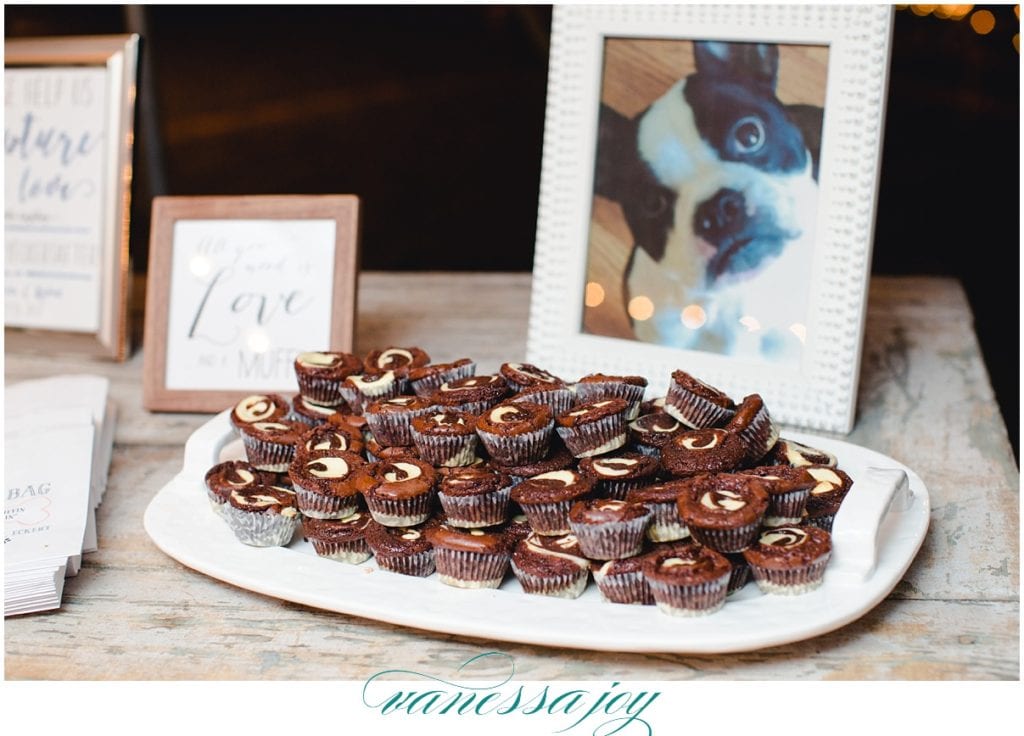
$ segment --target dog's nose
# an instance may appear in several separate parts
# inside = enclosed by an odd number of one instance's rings
[[[724,187],[696,208],[694,216],[694,232],[712,245],[718,245],[728,238],[742,231],[747,221],[745,198],[741,192]]]

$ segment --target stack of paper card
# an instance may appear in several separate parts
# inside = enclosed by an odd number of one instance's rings
[[[5,574],[5,616],[56,608],[60,606],[65,576],[76,575],[79,569],[82,553],[97,549],[95,514],[105,491],[113,444],[115,409],[109,398],[109,380],[94,375],[67,375],[19,383],[5,388],[5,523],[4,546]]]

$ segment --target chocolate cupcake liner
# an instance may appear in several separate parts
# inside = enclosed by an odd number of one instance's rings
[[[646,477],[644,478],[606,480],[601,480],[597,482],[594,496],[619,500],[624,500],[629,490],[650,485],[653,481],[653,477]]]
[[[727,590],[727,595],[730,595],[742,589],[749,581],[751,577],[749,565],[741,554],[731,554],[727,556],[731,565],[731,570]]]
[[[812,526],[822,529],[831,533],[835,516],[835,513],[813,516],[809,516],[802,521],[807,525]]]
[[[439,389],[442,383],[455,381],[475,375],[476,363],[471,363],[455,367],[443,372],[434,374],[415,381],[410,381],[410,386],[414,393],[421,398],[428,399]]]
[[[727,422],[735,414],[735,410],[724,408],[706,399],[679,387],[673,383],[669,387],[664,407],[664,411],[691,429],[701,429],[720,426]]]
[[[798,524],[803,517],[807,499],[810,494],[810,489],[799,489],[780,494],[771,494],[769,501],[769,505],[761,525],[768,527],[773,527]]]
[[[536,430],[514,435],[504,435],[491,433],[478,430],[477,434],[492,460],[502,465],[522,465],[539,461],[546,457],[550,448],[550,441],[554,426],[553,419],[543,427]]]
[[[530,504],[520,504],[534,532],[543,536],[556,536],[570,533],[570,527],[568,519],[568,513],[575,499],[548,503]]]
[[[575,402],[575,393],[566,386],[558,386],[547,390],[537,391],[532,391],[522,396],[513,396],[510,401],[517,402],[521,401],[546,405],[551,409],[553,416],[557,416],[569,410]]]
[[[621,398],[627,402],[626,421],[633,421],[639,414],[646,387],[615,381],[603,381],[601,382],[583,382],[575,384],[576,403],[585,404],[611,398]]]
[[[524,593],[570,599],[578,598],[586,588],[589,578],[589,572],[587,568],[580,568],[575,573],[553,576],[540,576],[531,574],[519,568],[513,560],[510,564],[513,572],[520,583]]]
[[[689,526],[690,533],[695,541],[723,554],[740,552],[753,544],[757,539],[760,529],[760,522],[731,529],[708,529]]]
[[[782,595],[797,595],[809,592],[820,586],[823,581],[825,569],[831,556],[830,552],[819,557],[803,567],[785,570],[777,570],[750,564],[750,570],[758,586],[763,593]]]
[[[762,405],[760,409],[748,426],[736,433],[747,448],[747,461],[753,463],[766,456],[779,438],[779,430],[770,416],[766,408]]]
[[[667,542],[681,540],[690,536],[690,531],[685,524],[679,517],[676,502],[656,503],[647,502],[643,504],[652,511],[653,518],[646,532],[648,538],[654,542]]]
[[[242,439],[246,457],[249,463],[259,470],[281,473],[287,471],[296,451],[295,445],[290,443],[275,443],[257,439],[247,434],[243,434]]]
[[[474,552],[436,547],[434,551],[436,568],[441,582],[455,587],[466,588],[497,588],[501,583],[509,566],[510,556],[508,551],[489,553]]]
[[[296,377],[300,394],[309,402],[323,407],[336,407],[346,402],[341,390],[343,379],[328,379],[321,377],[301,374],[297,370]]]
[[[492,492],[464,496],[448,495],[438,491],[438,497],[446,516],[446,523],[451,526],[462,528],[479,528],[503,524],[509,516],[509,504],[512,485]]]
[[[648,582],[646,578],[640,570],[610,575],[600,575],[595,571],[594,577],[603,598],[610,603],[640,605],[653,605],[655,601]]]
[[[225,507],[229,505],[227,500],[211,491],[207,491],[207,495],[213,510],[218,516],[225,517]]]
[[[435,411],[435,407],[431,406],[420,409],[407,410],[402,412],[372,413],[365,414],[366,421],[374,439],[382,446],[410,446],[414,444],[411,426],[411,422],[413,418]]]
[[[659,610],[670,615],[684,617],[693,617],[711,614],[720,609],[725,601],[730,575],[726,574],[714,580],[690,585],[673,585],[650,579],[648,580],[655,603]]]
[[[476,450],[479,440],[477,434],[457,435],[426,435],[413,430],[412,434],[415,445],[420,454],[421,459],[436,466],[445,467],[459,467],[471,465],[476,461]]]
[[[648,513],[641,517],[622,521],[598,524],[579,524],[569,520],[570,529],[577,538],[584,555],[588,558],[596,560],[604,560],[621,559],[635,556],[642,551],[646,530],[650,523],[652,515]]]
[[[300,514],[286,515],[274,512],[255,512],[238,509],[228,504],[224,514],[225,520],[240,542],[251,546],[262,547],[284,546],[289,544],[300,522]]]
[[[318,556],[352,564],[361,564],[371,557],[372,553],[364,539],[355,539],[344,542],[318,540],[310,538],[310,542]]]
[[[355,513],[358,509],[358,493],[344,496],[321,493],[305,488],[300,485],[294,485],[297,505],[302,514],[309,517],[321,519],[340,519]]]
[[[396,499],[383,498],[372,493],[365,495],[367,507],[373,519],[383,526],[394,527],[411,527],[425,522],[431,515],[433,511],[435,491],[432,491],[408,498]]]
[[[435,573],[435,558],[433,549],[410,555],[396,555],[376,554],[375,558],[379,568],[394,573],[417,577],[427,577]]]
[[[571,427],[557,427],[557,431],[569,451],[578,458],[595,456],[608,453],[621,447],[626,443],[627,435],[627,429],[625,417],[621,413],[604,417],[592,422],[588,422]]]

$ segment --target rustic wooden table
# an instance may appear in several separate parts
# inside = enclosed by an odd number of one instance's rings
[[[67,581],[61,610],[5,620],[6,678],[148,680],[173,679],[362,680],[387,667],[426,671],[457,666],[481,652],[498,649],[515,657],[517,676],[525,680],[834,679],[1019,679],[1019,474],[978,348],[964,294],[956,281],[932,278],[875,278],[871,284],[856,427],[847,440],[887,454],[916,470],[931,491],[931,529],[907,575],[886,600],[857,621],[819,638],[755,652],[717,656],[613,654],[491,642],[414,630],[295,605],[227,585],[186,568],[158,550],[143,531],[142,516],[153,495],[179,471],[185,439],[209,416],[146,413],[141,407],[142,361],[140,353],[121,365],[55,355],[6,354],[5,378],[8,383],[56,373],[91,372],[109,376],[120,413],[107,493],[98,515],[99,551],[86,556],[80,575]],[[356,351],[363,353],[385,344],[418,344],[440,360],[472,355],[484,372],[524,355],[530,284],[529,274],[366,274],[362,276]]]

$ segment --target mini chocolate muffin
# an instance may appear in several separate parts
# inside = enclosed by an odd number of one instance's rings
[[[513,483],[510,477],[485,466],[470,466],[453,470],[442,477],[438,487],[438,496],[449,525],[462,528],[479,528],[499,525],[507,521],[510,496]]]
[[[817,482],[811,490],[806,503],[806,524],[815,526],[831,532],[835,516],[848,493],[852,489],[853,482],[849,475],[840,469],[826,466],[806,466],[805,469]]]
[[[476,449],[479,441],[475,428],[477,416],[464,412],[440,408],[435,412],[416,417],[411,421],[411,434],[413,442],[421,458],[435,466],[452,467],[471,465],[476,461]]]
[[[666,395],[645,400],[641,404],[640,415],[642,415],[665,413],[665,407],[667,399]]]
[[[311,426],[316,426],[325,424],[330,416],[338,412],[338,406],[323,406],[313,403],[300,393],[292,397],[290,413],[286,416],[292,420]]]
[[[247,461],[241,460],[234,460],[219,463],[210,468],[204,476],[204,480],[212,508],[219,514],[223,514],[231,492],[274,482],[274,474],[259,470]]]
[[[286,418],[290,410],[290,404],[286,399],[277,394],[252,394],[238,401],[232,409],[229,418],[233,427],[239,432],[243,426],[261,422],[271,422]]]
[[[686,545],[673,545],[644,556],[643,572],[659,610],[670,615],[685,617],[707,615],[721,608],[726,598],[732,567],[725,556],[708,547],[698,544]]]
[[[836,467],[837,459],[834,455],[825,451],[798,443],[790,439],[780,438],[765,459],[771,465],[789,465],[795,467],[804,467],[810,465],[821,465],[829,467]]]
[[[665,411],[690,428],[697,429],[720,426],[735,414],[735,404],[725,393],[705,383],[681,370],[676,370],[672,374],[664,407]]]
[[[389,347],[382,350],[371,351],[364,359],[363,366],[367,373],[380,373],[388,371],[393,371],[400,375],[407,376],[411,369],[428,365],[431,357],[419,347]]]
[[[646,530],[651,521],[652,512],[641,504],[635,504],[615,499],[593,498],[578,501],[571,507],[568,518],[571,531],[577,538],[586,557],[597,560],[620,559],[637,555],[643,548]]]
[[[806,593],[820,586],[832,551],[831,536],[828,531],[812,526],[785,526],[763,530],[756,544],[742,552],[762,593],[792,595]]]
[[[359,455],[365,450],[361,432],[353,428],[331,423],[326,423],[310,428],[302,434],[296,446],[296,456],[317,451],[346,451]]]
[[[515,402],[526,402],[542,404],[551,409],[552,415],[556,416],[569,410],[575,402],[576,396],[572,388],[564,384],[551,384],[540,383],[520,388],[509,400]]]
[[[279,419],[274,421],[258,422],[241,426],[242,440],[247,459],[252,465],[261,470],[275,472],[286,472],[296,452],[296,446],[307,427],[303,424],[284,419]]]
[[[411,458],[402,458],[392,461],[379,461],[363,467],[353,482],[362,493],[373,518],[379,524],[398,527],[415,526],[427,520],[433,512],[436,494],[435,489],[436,474],[431,464]]]
[[[761,466],[742,471],[744,473],[758,477],[765,482],[765,487],[769,494],[769,506],[762,523],[765,527],[776,527],[800,523],[803,517],[807,500],[811,490],[816,484],[815,478],[804,468],[799,468],[786,465]]]
[[[678,508],[678,499],[680,494],[690,489],[690,484],[677,480],[648,485],[628,491],[625,499],[632,503],[639,503],[650,509],[653,515],[651,523],[647,530],[647,537],[654,542],[671,542],[688,538],[690,534],[689,530],[679,517]]]
[[[294,360],[294,369],[300,394],[313,403],[325,406],[337,406],[343,404],[344,400],[340,390],[343,382],[347,377],[362,372],[362,364],[357,356],[343,352],[312,351],[299,353]]]
[[[626,400],[619,398],[610,398],[580,405],[556,417],[556,430],[570,452],[577,458],[594,456],[609,453],[623,446],[627,439],[627,423],[626,414],[629,406]]]
[[[371,520],[365,528],[365,539],[380,569],[400,574],[418,577],[427,577],[435,572],[434,550],[424,533],[424,528],[400,527],[388,527]]]
[[[264,485],[231,491],[224,513],[225,520],[237,539],[247,545],[259,547],[284,546],[289,544],[301,520],[294,493],[285,488]]]
[[[479,416],[510,394],[508,385],[500,375],[476,375],[442,383],[430,398],[432,402],[441,408],[469,413]]]
[[[434,407],[428,401],[415,396],[397,396],[390,398],[371,402],[364,407],[364,414],[369,428],[377,442],[383,446],[413,446],[411,430],[412,419],[432,411]]]
[[[577,402],[581,404],[587,404],[610,398],[621,398],[627,402],[626,420],[631,421],[639,415],[641,405],[648,383],[647,379],[641,376],[612,376],[594,372],[579,379],[574,386]]]
[[[369,514],[364,511],[357,511],[341,519],[321,519],[304,516],[301,523],[303,535],[310,542],[318,556],[352,564],[359,564],[369,559],[372,553],[366,541],[366,528],[372,520]]]
[[[643,414],[628,425],[628,437],[637,450],[646,455],[660,457],[664,446],[677,434],[686,429],[684,425],[672,416],[663,411]]]
[[[643,565],[646,555],[639,555],[631,557],[591,563],[591,571],[603,598],[610,603],[641,605],[654,605],[654,599],[646,578],[643,573]]]
[[[341,385],[340,391],[351,412],[361,416],[369,403],[395,397],[404,394],[408,384],[408,378],[393,371],[386,371],[379,373],[370,373],[348,376]]]
[[[505,363],[500,366],[499,373],[514,390],[519,391],[529,387],[540,386],[549,387],[566,385],[565,381],[547,371],[529,363]]]
[[[511,566],[525,593],[571,599],[579,597],[585,589],[589,578],[590,562],[584,555],[575,535],[549,536],[531,534],[518,541],[512,553]]]
[[[613,455],[604,455],[597,457],[586,457],[579,461],[579,470],[594,477],[596,482],[594,493],[596,497],[624,500],[629,490],[651,484],[655,481],[660,465],[656,458],[636,452],[620,452]]]
[[[533,462],[543,459],[549,450],[554,423],[551,411],[546,405],[523,402],[502,402],[485,411],[476,421],[476,432],[490,457],[499,464],[516,465]]]
[[[367,458],[370,462],[387,461],[393,461],[402,458],[419,458],[419,453],[417,449],[414,445],[397,445],[385,446],[381,445],[371,433],[366,440],[365,451]]]
[[[461,358],[449,363],[439,363],[411,368],[408,374],[409,384],[414,393],[422,399],[430,399],[436,390],[444,383],[469,377],[475,375],[476,363],[468,358]]]
[[[740,467],[746,458],[747,448],[737,435],[722,429],[710,428],[697,430],[686,430],[675,435],[662,449],[662,465],[668,473],[677,478],[682,478],[700,474],[732,471]]]
[[[769,495],[760,479],[747,475],[719,473],[696,476],[685,481],[686,487],[678,499],[679,514],[695,541],[723,553],[740,552],[755,541],[769,502]]]
[[[425,533],[434,550],[436,568],[441,582],[455,587],[466,588],[495,588],[499,587],[509,567],[510,555],[509,541],[505,534],[499,531],[487,531],[480,529],[464,530],[443,523],[426,528]]]
[[[738,435],[746,448],[746,456],[744,461],[748,466],[761,464],[760,460],[767,455],[778,439],[779,432],[760,396],[756,393],[746,397],[737,409],[735,414],[726,425],[725,429]]]
[[[554,438],[547,456],[538,461],[521,465],[505,465],[495,462],[492,457],[487,463],[493,468],[510,476],[516,484],[528,478],[545,473],[575,467],[576,460],[560,441]]]
[[[288,474],[295,492],[298,507],[304,516],[323,519],[339,519],[355,513],[359,504],[359,492],[352,479],[357,470],[367,463],[361,456],[348,451],[316,450],[297,455],[290,464]]]
[[[525,480],[512,488],[512,499],[522,508],[535,532],[547,536],[558,536],[570,533],[568,515],[573,503],[590,495],[593,491],[594,481],[591,477],[570,469],[563,469],[540,474]]]

